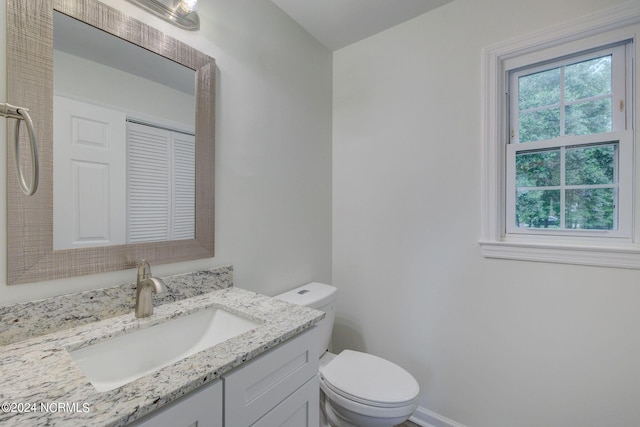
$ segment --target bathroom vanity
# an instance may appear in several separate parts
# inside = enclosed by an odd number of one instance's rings
[[[318,425],[319,409],[318,359],[312,355],[318,339],[317,329],[313,328],[221,376],[222,378],[200,388],[179,400],[160,409],[132,425],[142,427],[186,427],[194,425],[201,427],[248,426],[264,427],[283,426],[298,427]]]
[[[165,278],[169,292],[157,300],[153,316],[136,320],[132,309],[133,287],[129,285],[0,308],[0,339],[10,336],[9,342],[0,348],[0,401],[11,403],[0,414],[0,425],[128,426],[189,426],[197,421],[199,426],[278,426],[318,425],[318,388],[317,329],[313,326],[324,317],[324,313],[233,287],[229,279],[214,270],[195,275],[173,276],[179,279]],[[208,309],[222,310],[254,322],[252,328],[194,354],[181,357],[156,370],[104,391],[99,391],[73,357],[74,352],[167,325]],[[181,343],[175,331],[159,329],[168,336],[155,340],[168,343],[168,349]],[[57,325],[58,330],[40,334],[37,326],[42,318],[48,318],[47,324]],[[104,307],[101,320],[88,316],[86,306]],[[10,335],[11,325],[23,324],[22,333]],[[108,377],[118,371],[114,366],[102,372]],[[119,301],[114,295],[126,295],[128,302]],[[124,314],[117,314],[123,307],[128,311]]]

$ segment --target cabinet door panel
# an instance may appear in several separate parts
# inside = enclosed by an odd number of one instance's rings
[[[318,427],[319,423],[319,381],[317,375],[293,394],[291,395],[253,425],[251,427]]]
[[[224,376],[225,398],[225,425],[230,426],[250,426],[316,375],[319,369],[318,351],[318,328],[314,327],[309,330],[286,342],[272,350],[244,364],[238,369]]]
[[[192,393],[132,424],[132,426],[139,427],[223,427],[223,409],[222,405],[223,383],[219,380],[212,383],[201,388]]]

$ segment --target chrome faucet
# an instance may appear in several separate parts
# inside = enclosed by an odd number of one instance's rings
[[[147,317],[153,314],[153,309],[152,292],[159,294],[167,291],[166,287],[160,279],[151,277],[150,264],[144,259],[138,268],[136,294],[135,317],[140,318]]]

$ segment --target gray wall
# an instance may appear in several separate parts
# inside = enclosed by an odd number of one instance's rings
[[[347,347],[364,349],[399,363],[418,377],[421,387],[421,407],[471,427],[620,426],[639,425],[640,334],[640,271],[483,259],[478,242],[481,235],[482,62],[484,48],[622,3],[618,0],[483,0],[456,0],[418,18],[334,53],[334,165],[333,282],[340,290],[335,338],[336,350]]]
[[[329,281],[331,276],[331,142],[332,54],[303,30],[270,1],[239,1],[207,0],[200,3],[201,31],[195,32],[183,31],[125,1],[107,0],[106,3],[204,52],[217,59],[216,166],[216,257],[211,259],[151,267],[156,275],[166,275],[226,264],[234,264],[236,286],[272,295],[311,280]],[[134,270],[6,287],[6,235],[0,232],[0,305],[116,284],[136,280]],[[6,172],[6,119],[0,119],[0,215],[0,224],[6,224],[5,176]],[[0,37],[0,70],[6,67],[5,37]],[[6,20],[6,2],[0,2],[0,23]],[[6,99],[6,81],[0,82],[0,101]]]

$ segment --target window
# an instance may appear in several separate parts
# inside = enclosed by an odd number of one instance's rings
[[[627,131],[626,51],[628,42],[587,54],[575,55],[548,63],[508,71],[509,115],[509,141],[506,147],[506,233],[537,234],[579,236],[631,237],[632,181],[632,133]]]
[[[635,2],[622,5],[517,39],[485,49],[483,108],[483,174],[482,237],[479,243],[484,257],[634,268],[640,268],[640,159],[637,138],[632,126],[638,117],[634,104],[639,92],[636,82],[638,71],[633,62],[638,50],[636,37],[640,32],[640,10]]]

